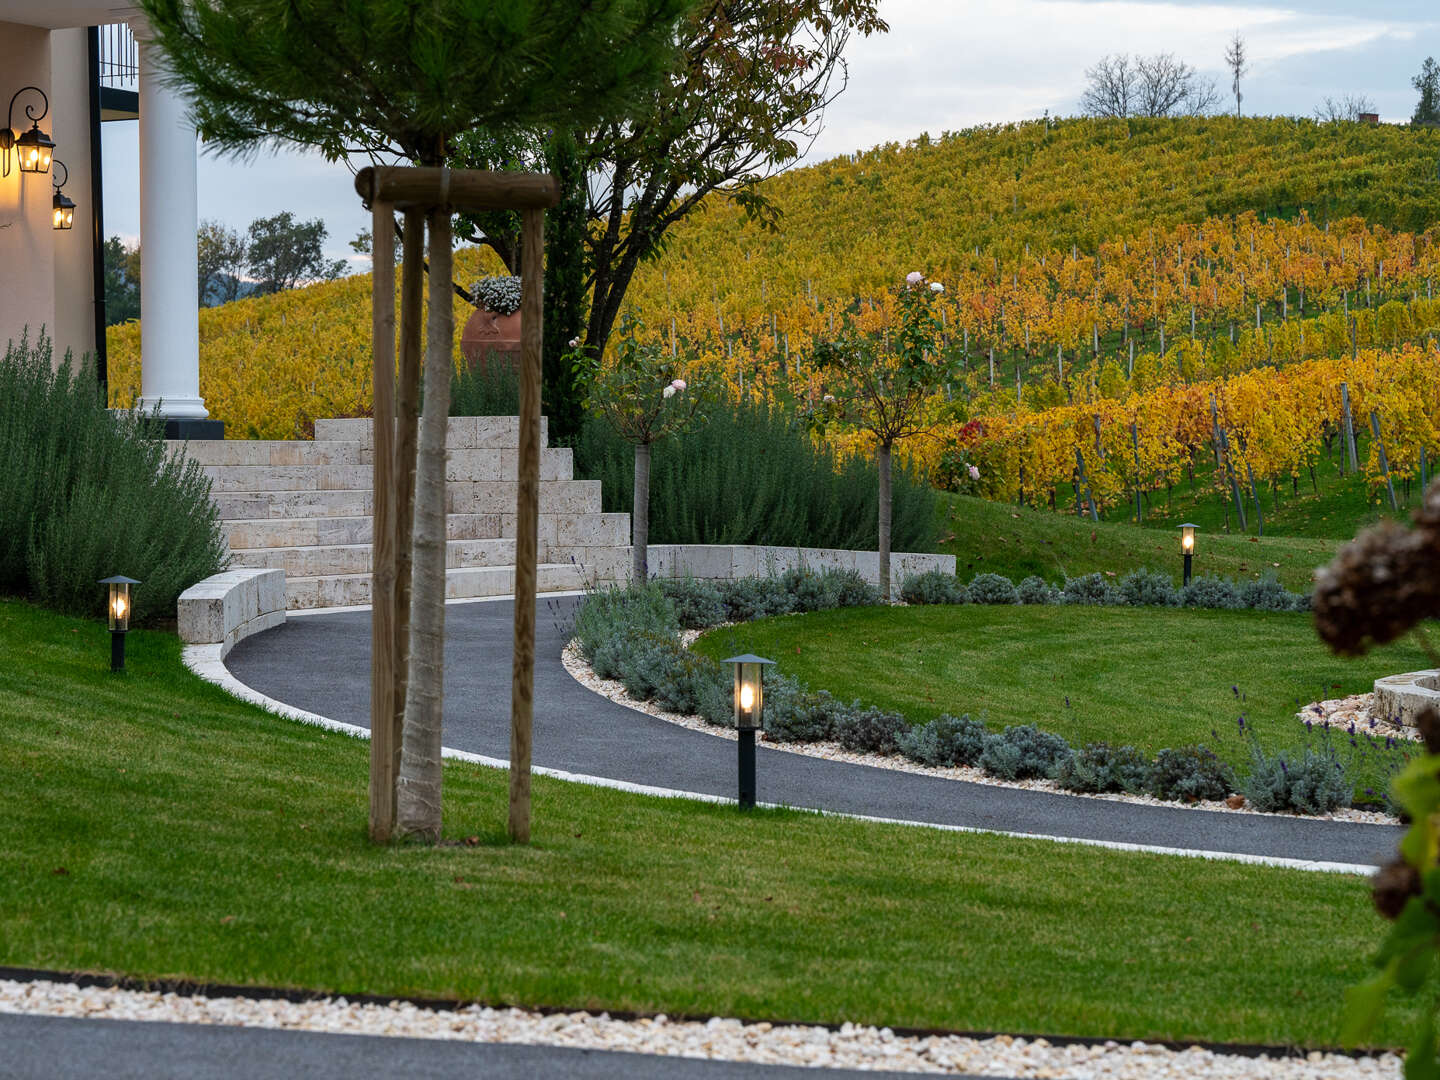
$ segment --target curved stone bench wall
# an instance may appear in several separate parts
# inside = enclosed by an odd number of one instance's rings
[[[1440,710],[1440,668],[1420,671],[1387,677],[1375,681],[1374,688],[1377,708],[1380,715],[1397,723],[1414,726],[1417,714],[1429,705]]]
[[[284,623],[286,619],[285,571],[281,569],[244,568],[226,571],[201,581],[180,595],[177,610],[179,636],[185,645],[219,645],[222,659],[236,643],[251,635]]]

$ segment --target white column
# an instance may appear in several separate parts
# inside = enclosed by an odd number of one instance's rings
[[[198,352],[197,181],[196,134],[186,115],[186,103],[157,78],[157,66],[164,66],[163,53],[147,40],[147,26],[139,20],[132,24],[140,49],[139,108],[139,157],[141,256],[141,408],[148,412],[158,405],[162,416],[173,419],[204,419],[209,415],[199,394]]]

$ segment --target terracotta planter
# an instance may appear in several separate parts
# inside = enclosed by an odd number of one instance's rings
[[[471,314],[462,330],[461,341],[462,356],[471,369],[483,374],[490,364],[501,365],[514,369],[519,360],[521,335],[521,316],[518,311],[504,316],[480,306]]]

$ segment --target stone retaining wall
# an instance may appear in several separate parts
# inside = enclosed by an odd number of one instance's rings
[[[285,571],[278,569],[244,568],[226,571],[201,581],[181,594],[178,601],[178,630],[182,642],[188,645],[219,645],[222,659],[236,643],[251,635],[284,623],[286,619]]]
[[[725,580],[753,576],[776,575],[794,567],[856,569],[870,584],[879,585],[878,553],[873,551],[744,545],[661,545],[649,545],[648,564],[651,577],[691,577],[715,580]],[[895,552],[891,556],[891,592],[897,592],[904,576],[932,570],[955,574],[956,558],[951,555]]]

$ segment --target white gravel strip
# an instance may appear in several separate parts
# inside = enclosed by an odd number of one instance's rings
[[[1354,1080],[1401,1076],[1401,1060],[1393,1054],[1355,1058],[1315,1051],[1304,1057],[1254,1057],[1213,1052],[1195,1046],[1180,1052],[1141,1042],[1056,1046],[1044,1040],[1002,1036],[984,1039],[949,1036],[899,1036],[889,1029],[845,1024],[840,1030],[715,1018],[705,1022],[669,1021],[665,1016],[628,1021],[582,1012],[545,1015],[524,1010],[469,1006],[454,1010],[432,1010],[407,1003],[353,1004],[340,997],[309,1002],[194,996],[91,987],[44,981],[22,982],[0,980],[0,1012],[79,1018],[169,1022],[606,1050],[763,1064],[1063,1080],[1127,1080],[1264,1077],[1279,1080]]]
[[[776,742],[762,737],[765,747],[800,755],[994,786],[1040,791],[1072,797],[1229,813],[1261,814],[1238,796],[1232,796],[1232,801],[1206,800],[1188,803],[1161,800],[1150,795],[1113,793],[1093,794],[1072,792],[1047,779],[1008,781],[995,778],[972,766],[935,767],[919,764],[899,755],[853,752],[836,743],[825,741],[805,743]],[[597,677],[572,640],[562,653],[562,663],[576,681],[615,703],[691,730],[734,741],[739,737],[735,730],[711,725],[698,716],[670,713],[649,702],[632,698],[620,682]],[[1396,819],[1384,813],[1352,808],[1343,808],[1324,815],[1302,815],[1312,819],[1353,823],[1395,825]],[[687,631],[681,637],[686,648],[699,636],[699,632]],[[1264,814],[1263,816],[1303,816],[1291,814]]]

